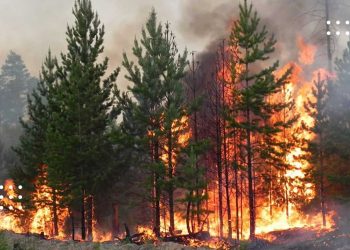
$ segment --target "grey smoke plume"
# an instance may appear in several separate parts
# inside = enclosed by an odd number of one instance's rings
[[[123,51],[130,54],[134,38],[140,34],[141,27],[145,22],[152,7],[156,8],[160,21],[169,21],[176,36],[180,49],[187,47],[189,51],[203,52],[207,46],[221,40],[229,35],[231,21],[236,19],[238,14],[238,0],[176,0],[172,1],[156,0],[120,0],[116,1],[104,0],[92,0],[93,7],[99,14],[101,21],[106,25],[105,48],[105,53],[110,59],[110,69],[120,66]],[[0,65],[4,62],[6,55],[11,49],[22,55],[26,64],[33,75],[37,75],[41,64],[49,47],[56,55],[65,50],[65,33],[67,24],[71,24],[73,19],[71,12],[73,5],[73,0],[48,1],[36,0],[1,0],[0,5]],[[252,0],[262,19],[262,23],[266,24],[271,31],[275,33],[279,43],[277,48],[281,60],[290,60],[291,55],[295,55],[295,42],[296,32],[304,36],[307,42],[318,43],[324,42],[325,35],[324,14],[324,0]],[[332,19],[346,20],[350,9],[349,5],[346,0],[330,0]],[[346,38],[343,34],[338,41],[344,48]],[[121,74],[119,81],[126,84]],[[342,25],[343,31],[347,28]]]

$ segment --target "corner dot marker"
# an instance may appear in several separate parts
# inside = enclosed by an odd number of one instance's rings
[[[330,19],[329,21],[328,19],[326,22],[327,25],[330,25],[331,23]]]
[[[339,36],[340,35],[340,31],[336,31],[336,35]]]
[[[338,21],[337,19],[336,24],[339,25],[340,23],[339,19]]]
[[[329,36],[331,35],[331,32],[329,31],[328,30],[326,34]]]

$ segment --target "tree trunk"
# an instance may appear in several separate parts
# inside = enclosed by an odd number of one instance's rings
[[[236,215],[236,239],[238,240],[240,239],[239,235],[240,231],[239,226],[239,193],[238,176],[238,170],[236,165],[234,170],[235,186],[235,197]],[[236,162],[235,164],[237,164]]]
[[[226,124],[225,119],[222,119],[222,123],[223,141],[224,161],[225,181],[226,205],[227,209],[227,215],[228,223],[227,221],[228,227],[228,238],[232,240],[232,227],[231,208],[230,199],[229,186],[230,188],[229,179],[229,174],[227,158],[227,152],[226,131]],[[225,107],[225,40],[223,40],[222,49],[222,101],[222,106]]]
[[[251,134],[251,111],[249,105],[249,103],[247,103],[246,112],[246,120],[247,126],[245,130],[246,130],[246,134],[247,146],[246,144],[247,152],[247,160],[248,182],[248,198],[249,202],[250,228],[250,237],[248,237],[252,240],[255,240],[255,215],[254,194],[254,190],[253,185],[254,179],[253,172],[252,155]],[[246,76],[245,82],[246,84],[246,89],[250,88],[249,87],[248,76],[249,69],[248,71],[248,63],[245,64]],[[248,51],[246,48],[246,56],[248,55]]]
[[[243,188],[244,182],[243,173],[241,170],[240,179],[240,188],[241,192],[240,199],[240,212],[241,216],[240,221],[241,222],[240,224],[241,240],[243,237],[243,223],[244,219],[243,210]]]
[[[189,234],[193,233],[192,232],[190,223],[191,209],[191,201],[189,200],[187,204],[186,213],[186,225],[188,233]],[[191,200],[192,198],[192,191],[190,194],[191,199],[190,197]]]
[[[173,177],[173,173],[172,154],[173,149],[172,140],[172,135],[171,126],[168,133],[168,175],[169,187],[168,191],[169,199],[169,214],[170,226],[169,230],[172,235],[174,231],[175,230],[174,213],[174,196]]]
[[[85,222],[86,224],[85,215],[85,191],[83,188],[82,192],[81,207],[81,236],[82,240],[85,240],[86,238],[86,227]]]
[[[270,166],[270,173],[269,188],[269,206],[270,220],[272,220],[272,213],[273,209],[272,202],[272,178],[273,180],[272,171],[272,166]]]
[[[239,235],[240,231],[239,226],[239,193],[238,174],[238,155],[237,149],[238,145],[237,140],[237,132],[235,128],[233,132],[233,136],[234,142],[233,140],[234,148],[234,155],[233,160],[234,158],[234,170],[235,188],[235,197],[236,215],[236,239],[238,240],[240,239]]]
[[[119,235],[120,231],[119,218],[119,211],[118,204],[113,204],[113,234],[114,238]]]
[[[248,129],[247,138],[247,146],[248,152],[247,156],[248,164],[248,193],[249,205],[250,225],[250,239],[253,240],[255,239],[255,213],[254,200],[253,181],[252,161],[251,144],[251,140],[250,129]],[[248,114],[249,116],[249,112],[248,110]]]
[[[320,133],[320,144],[319,146],[320,150],[319,154],[320,168],[320,195],[321,205],[322,217],[323,227],[326,227],[326,211],[325,204],[324,185],[324,163],[323,144],[323,135],[324,134]]]
[[[219,236],[223,238],[223,210],[222,191],[222,163],[221,142],[222,144],[221,135],[220,121],[219,112],[219,104],[220,106],[219,95],[218,90],[216,90],[216,101],[215,105],[216,115],[216,154],[217,166],[218,186],[218,190],[219,210]],[[220,86],[216,86],[217,89]]]
[[[200,191],[198,188],[195,190],[196,198],[196,207],[197,223],[197,227],[199,228],[201,223],[200,212],[200,210],[201,202],[199,198],[200,196]],[[196,83],[195,70],[196,72],[194,56],[194,52],[191,53],[192,57],[192,70],[191,68],[192,73],[193,93],[193,101],[196,101],[196,87],[197,87]],[[195,144],[199,143],[198,142],[198,127],[197,110],[194,110],[194,139]],[[198,156],[196,152],[195,158],[196,160],[195,165],[197,173],[198,173],[199,173],[198,159]],[[196,187],[198,187],[199,182],[198,175],[199,174],[197,174],[196,181]]]
[[[161,216],[160,201],[161,192],[160,187],[160,177],[158,172],[156,170],[155,173],[155,217],[155,225],[154,230],[157,237],[161,236],[160,235],[160,220]],[[159,163],[159,143],[157,140],[154,145],[155,148],[154,149],[155,154],[154,155],[154,161],[157,163]]]
[[[288,222],[289,219],[289,195],[288,184],[287,182],[288,180],[285,176],[284,186],[285,184],[285,194],[286,210],[286,216]]]
[[[90,195],[87,200],[87,207],[87,239],[90,241],[94,240],[93,239],[93,217],[94,213],[93,208],[93,200],[94,200],[92,195]]]
[[[72,238],[73,242],[75,239],[75,226],[74,215],[72,211],[70,211],[71,224]]]
[[[58,222],[57,205],[57,199],[56,190],[54,189],[52,189],[53,197],[53,218],[54,232],[54,236],[58,236],[59,234]]]
[[[227,161],[225,156],[225,181],[226,201],[227,210],[228,222],[228,238],[231,239],[232,239],[232,226],[231,209],[230,199],[229,188],[229,174]],[[223,147],[225,148],[225,146]],[[223,150],[225,151],[225,149]]]

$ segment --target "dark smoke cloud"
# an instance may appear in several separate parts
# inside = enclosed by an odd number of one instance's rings
[[[261,24],[266,25],[269,31],[274,34],[277,39],[276,53],[281,62],[284,63],[290,60],[296,60],[298,55],[298,49],[296,45],[296,40],[298,35],[302,36],[307,43],[318,45],[317,66],[326,66],[326,51],[325,47],[326,39],[325,0],[253,0],[252,2],[261,19]],[[232,21],[237,20],[239,11],[238,7],[238,3],[244,1],[220,0],[216,1],[206,0],[194,0],[190,1],[182,0],[182,17],[178,26],[178,30],[187,41],[199,42],[204,40],[208,43],[207,50],[210,51],[215,47],[214,44],[219,45],[222,39],[228,38]],[[341,20],[343,23],[350,18],[350,4],[345,0],[329,0],[331,20]],[[332,26],[333,31],[338,29],[342,30],[342,35],[338,37],[333,35],[332,47],[335,51],[335,55],[339,55],[343,49],[347,38],[344,33],[347,29],[350,30],[350,24],[347,28],[343,25],[337,26]]]

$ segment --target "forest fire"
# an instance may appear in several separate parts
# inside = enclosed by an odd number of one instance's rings
[[[260,205],[257,208],[257,225],[256,232],[260,237],[264,238],[264,234],[273,231],[301,227],[308,227],[321,230],[331,230],[335,225],[333,219],[335,211],[328,211],[326,218],[326,227],[322,226],[322,217],[321,213],[314,214],[304,214],[294,202],[289,200],[303,199],[307,201],[313,200],[316,194],[315,186],[311,183],[307,181],[306,174],[310,167],[308,163],[303,157],[305,153],[303,147],[301,140],[306,139],[311,139],[315,136],[307,131],[302,129],[302,124],[313,125],[313,118],[308,115],[304,107],[305,99],[312,98],[310,95],[313,82],[316,81],[318,76],[323,80],[336,78],[335,76],[323,68],[315,69],[311,72],[303,72],[303,65],[312,65],[317,51],[316,46],[306,43],[301,36],[297,36],[296,43],[299,50],[299,56],[298,61],[288,63],[275,73],[276,77],[280,77],[290,68],[292,68],[292,72],[288,82],[284,87],[285,91],[282,98],[286,99],[291,98],[295,99],[295,113],[300,115],[293,127],[284,132],[283,136],[287,139],[297,135],[297,137],[300,141],[299,146],[295,146],[286,156],[285,161],[290,167],[281,173],[276,174],[286,182],[285,187],[284,204],[273,204],[274,200],[267,201],[263,199],[255,201]],[[214,189],[209,191],[211,195],[209,196],[211,206],[210,209],[214,212],[214,216],[209,216],[211,235],[219,236],[220,232],[218,219],[218,202],[215,197],[216,190],[214,185]],[[240,208],[242,220],[240,227],[241,234],[241,238],[246,239],[249,237],[249,221],[242,218],[249,218],[247,197],[242,197],[240,203],[243,208]],[[220,79],[228,82],[232,80],[231,73],[229,66],[225,65],[221,67],[218,73]],[[232,90],[227,86],[225,89],[224,99],[226,103],[230,103],[232,95],[228,92]],[[234,49],[226,47],[225,51],[231,53],[235,53]],[[240,72],[242,67],[235,65],[236,72]],[[236,210],[234,202],[232,202],[231,207]],[[273,98],[280,98],[279,95]]]
[[[17,146],[11,147],[15,155],[8,171],[4,185],[0,187],[0,249],[3,231],[8,231],[45,241],[96,246],[95,242],[104,242],[103,247],[127,244],[146,245],[157,248],[164,243],[219,249],[240,249],[247,244],[250,249],[259,249],[260,245],[277,247],[287,242],[289,236],[309,240],[336,235],[343,230],[342,219],[348,215],[338,207],[340,199],[347,198],[350,172],[348,171],[350,114],[342,109],[350,105],[348,82],[350,63],[350,44],[342,59],[337,59],[334,73],[332,67],[332,53],[328,39],[328,69],[323,61],[315,59],[322,54],[322,46],[303,34],[288,34],[289,40],[280,42],[261,22],[249,1],[241,1],[236,21],[230,22],[230,34],[217,46],[213,42],[199,54],[191,53],[191,62],[187,50],[180,52],[169,23],[158,24],[156,11],[152,10],[140,38],[136,37],[131,57],[124,52],[121,65],[125,68],[125,79],[131,82],[125,91],[118,87],[119,67],[108,74],[108,58],[100,61],[99,54],[103,52],[104,30],[89,0],[77,0],[72,11],[76,20],[67,30],[67,51],[58,59],[49,52],[43,63],[37,85],[27,97],[26,116],[21,120],[22,130]],[[10,59],[5,69],[14,64]]]
[[[309,167],[308,163],[302,159],[304,153],[301,145],[292,149],[285,159],[290,168],[284,171],[278,172],[277,175],[286,182],[285,187],[285,200],[282,205],[280,201],[266,200],[257,198],[257,224],[256,233],[262,238],[273,240],[267,233],[274,231],[299,227],[303,227],[324,230],[331,230],[334,225],[333,218],[335,211],[328,211],[326,219],[326,227],[321,226],[321,213],[308,215],[302,213],[294,202],[288,202],[288,199],[302,198],[309,201],[316,196],[315,186],[305,180],[305,172]],[[20,225],[24,220],[10,211],[16,209],[24,211],[19,204],[12,200],[16,195],[14,191],[14,183],[10,180],[6,181],[4,188],[8,196],[2,200],[2,205],[7,208],[9,212],[1,211],[1,230],[11,230],[18,233],[24,233],[28,232],[36,234],[44,233],[46,236],[64,240],[70,237],[66,230],[65,224],[69,219],[69,213],[67,209],[57,208],[58,232],[56,236],[52,219],[55,213],[52,209],[52,203],[59,204],[59,197],[54,201],[53,192],[45,183],[47,174],[45,172],[41,179],[44,183],[37,183],[33,201],[39,204],[37,211],[25,212],[25,221],[30,221],[29,229]],[[293,69],[289,81],[285,87],[284,98],[296,98],[295,112],[301,115],[298,120],[288,132],[297,131],[299,139],[304,138],[311,139],[313,135],[301,129],[302,123],[307,123],[310,127],[314,120],[304,111],[304,103],[312,83],[320,73],[323,80],[329,77],[335,77],[323,69],[317,69],[311,73],[311,80],[307,80],[308,72],[303,72],[302,65],[313,65],[316,47],[306,42],[298,35],[297,43],[299,50],[299,61],[288,63],[275,73],[276,77],[281,77],[291,66]],[[202,231],[208,231],[211,236],[220,237],[220,228],[217,199],[218,193],[217,185],[210,185],[207,191],[208,198],[207,209],[212,212],[208,214],[202,227],[196,229]],[[241,190],[239,205],[238,209],[232,199],[231,210],[239,210],[240,216],[239,230],[241,239],[249,239],[249,220],[244,219],[249,217],[247,196],[242,195],[246,192]],[[175,134],[179,132],[177,143],[185,147],[189,142],[193,131],[181,132],[189,126],[187,117],[183,117],[179,120],[173,122],[172,131]],[[93,241],[101,242],[113,240],[112,231],[98,231],[97,220],[93,219]],[[175,220],[176,232],[188,234],[188,227],[182,213],[175,213]],[[144,240],[158,240],[153,231],[149,226],[138,225],[136,229],[142,236]],[[218,78],[227,82],[232,80],[232,73],[226,64],[218,73]],[[169,214],[161,216],[161,230],[165,235],[170,226],[169,221]],[[232,88],[225,86],[224,100],[227,104],[232,103]],[[209,240],[204,244],[215,248],[225,243],[215,240]],[[161,157],[164,164],[169,164],[167,144]],[[176,175],[177,153],[172,152],[171,156],[174,167],[172,175]],[[199,246],[204,245],[200,241],[193,239],[188,241],[188,245]],[[224,221],[223,236],[227,237],[227,220]],[[236,65],[235,70],[238,75],[242,72],[242,66]],[[240,172],[241,188],[246,187],[243,181],[244,175]],[[232,47],[225,49],[226,53],[233,51]],[[233,150],[234,146],[228,145],[228,151]],[[231,144],[232,140],[227,139],[226,143]],[[284,134],[287,138],[293,136]],[[151,132],[150,137],[155,135]],[[229,160],[233,158],[228,155]]]

